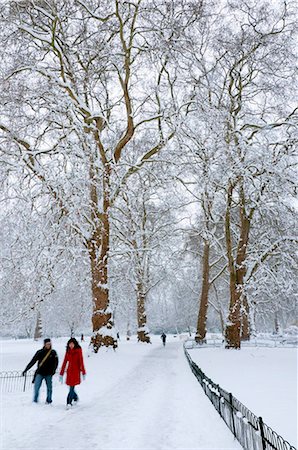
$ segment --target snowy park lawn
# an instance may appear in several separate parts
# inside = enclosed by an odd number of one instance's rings
[[[257,416],[261,416],[266,424],[297,448],[297,348],[275,348],[253,347],[244,347],[240,350],[227,350],[223,348],[202,348],[189,350],[190,356],[209,378],[233,395]]]

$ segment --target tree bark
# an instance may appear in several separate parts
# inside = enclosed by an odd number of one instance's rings
[[[147,318],[145,308],[145,300],[146,296],[145,295],[142,291],[142,286],[139,282],[137,285],[137,313],[138,325],[138,329],[137,333],[138,341],[148,343],[150,343],[150,337],[148,333],[146,325],[147,325]]]
[[[92,317],[93,331],[91,341],[95,354],[101,346],[117,348],[117,340],[113,335],[113,325],[112,312],[109,308],[108,265],[110,234],[109,211],[110,202],[109,197],[110,193],[109,189],[110,181],[110,168],[106,164],[103,180],[103,212],[99,214],[97,192],[93,176],[91,179],[91,187],[90,192],[92,212],[92,220],[94,227],[92,235],[88,242],[88,249],[91,267],[91,275],[92,279],[91,284],[93,304],[93,313]]]
[[[34,335],[34,340],[38,341],[37,340],[42,337],[42,321],[40,311],[37,312],[36,325]]]
[[[240,348],[241,334],[241,304],[243,293],[244,276],[246,272],[245,261],[247,250],[250,227],[250,218],[246,216],[244,192],[241,186],[240,191],[240,199],[241,203],[240,208],[240,234],[235,261],[234,263],[232,252],[232,241],[230,225],[230,210],[232,199],[232,193],[233,189],[231,185],[228,194],[228,201],[225,224],[226,230],[226,240],[229,263],[230,277],[230,304],[228,320],[225,331],[226,343],[226,348]]]
[[[227,199],[227,205],[225,217],[225,234],[228,262],[229,276],[230,300],[228,322],[225,330],[226,348],[240,348],[240,304],[237,298],[236,293],[236,276],[232,248],[231,221],[231,213],[232,199],[234,186],[231,183],[228,188]]]
[[[208,299],[210,283],[209,282],[209,272],[210,268],[209,264],[210,246],[209,242],[206,240],[204,241],[203,264],[203,268],[202,287],[201,291],[199,312],[197,324],[197,330],[195,338],[196,342],[201,343],[206,342],[206,328],[208,305]]]
[[[274,311],[274,332],[275,334],[279,334],[280,330],[280,325],[277,311]]]
[[[214,308],[217,313],[218,313],[221,327],[221,332],[224,337],[224,335],[225,325],[223,312],[222,311],[221,306],[219,301],[218,296],[217,290],[215,284],[213,283],[212,285],[214,290],[216,301],[218,308],[213,305]]]
[[[242,322],[241,333],[241,340],[244,341],[249,341],[250,339],[250,321],[249,319],[250,315],[249,306],[246,295],[244,294],[243,293],[242,304],[242,314],[241,318]]]

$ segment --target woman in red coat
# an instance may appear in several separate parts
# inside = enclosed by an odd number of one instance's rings
[[[67,343],[66,351],[63,363],[60,372],[60,381],[63,382],[63,376],[66,368],[67,375],[66,378],[66,383],[69,387],[69,392],[67,398],[67,409],[69,409],[73,401],[76,403],[78,400],[78,396],[74,389],[76,385],[80,384],[81,380],[81,372],[84,380],[86,373],[84,365],[82,350],[78,342],[75,338],[71,338]]]

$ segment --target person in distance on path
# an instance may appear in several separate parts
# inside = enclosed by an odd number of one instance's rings
[[[34,388],[34,393],[33,402],[37,403],[38,401],[40,388],[43,380],[45,380],[47,388],[47,392],[46,403],[51,405],[52,401],[52,376],[54,375],[58,365],[58,357],[56,351],[52,349],[51,339],[48,338],[44,339],[44,344],[43,348],[37,351],[22,373],[24,377],[26,373],[37,361],[38,366],[33,378]]]
[[[164,333],[162,333],[161,337],[163,344],[164,347],[166,344],[166,334]]]
[[[76,385],[80,384],[81,380],[81,372],[84,380],[86,373],[83,358],[82,349],[78,342],[75,338],[70,338],[67,344],[66,351],[63,363],[60,372],[60,380],[63,384],[63,376],[66,368],[67,377],[66,375],[66,383],[69,387],[69,392],[67,396],[67,410],[72,406],[73,402],[77,403],[78,399],[78,396],[75,390]]]

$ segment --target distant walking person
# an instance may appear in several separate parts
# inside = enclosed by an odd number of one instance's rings
[[[82,349],[78,342],[75,338],[70,338],[67,344],[66,351],[63,363],[60,372],[60,380],[63,384],[63,376],[66,368],[67,375],[66,378],[66,383],[69,387],[69,392],[67,396],[67,410],[72,406],[73,402],[76,403],[78,402],[78,396],[75,390],[75,386],[80,384],[81,380],[81,372],[84,380],[86,373],[83,358]]]
[[[46,382],[47,390],[46,404],[52,404],[52,376],[54,375],[58,365],[58,357],[56,351],[52,349],[51,340],[48,338],[44,339],[44,344],[43,348],[37,351],[25,369],[22,373],[24,377],[26,373],[37,361],[38,366],[33,378],[34,388],[34,393],[33,402],[37,403],[38,401],[40,388],[43,380]]]
[[[84,336],[85,335],[81,334],[81,342],[85,341],[84,340]]]
[[[162,333],[161,337],[163,344],[164,347],[166,344],[166,334],[164,333]]]

